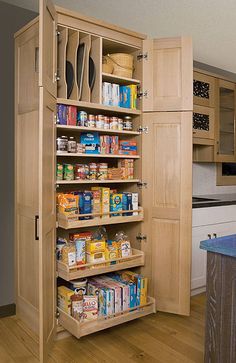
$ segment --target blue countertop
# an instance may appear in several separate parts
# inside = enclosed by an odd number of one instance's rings
[[[222,254],[227,256],[236,257],[236,234],[228,236],[226,236],[212,239],[208,239],[200,242],[200,248],[207,251],[215,253]]]

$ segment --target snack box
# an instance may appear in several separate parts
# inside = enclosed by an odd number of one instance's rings
[[[137,109],[137,85],[130,85],[128,87],[130,88],[131,98],[131,102],[130,100],[131,105],[131,109]]]
[[[83,317],[84,321],[89,321],[97,319],[98,313],[98,298],[95,294],[95,296],[91,296],[85,295],[83,297]]]
[[[58,307],[70,315],[71,315],[71,296],[74,295],[74,291],[70,289],[65,286],[60,286],[57,291],[58,291],[57,297],[58,301]]]
[[[105,281],[106,286],[110,288],[114,291],[114,313],[118,313],[122,311],[122,303],[121,288],[115,281],[110,278],[106,276],[103,276],[103,278]]]
[[[102,87],[102,103],[105,105],[112,105],[112,84],[108,82],[103,82]]]
[[[87,242],[87,247],[86,252],[92,254],[98,252],[105,252],[106,244],[105,240],[91,240]]]
[[[91,187],[92,191],[100,190],[101,192],[101,211],[102,215],[101,218],[108,218],[111,216],[109,215],[110,209],[110,188],[96,187]],[[104,213],[108,213],[106,214],[104,216]]]
[[[81,238],[82,239],[77,239],[75,240],[76,252],[76,263],[77,265],[81,265],[86,264],[86,240]]]
[[[132,193],[126,192],[125,191],[122,195],[122,209],[125,210],[132,210]],[[122,215],[126,216],[132,215],[132,212],[127,212]]]
[[[101,306],[102,315],[111,315],[115,313],[115,294],[114,289],[111,288],[103,278],[104,277],[94,277],[93,280],[94,281],[101,285],[101,289],[103,292],[102,294],[104,297],[101,302],[102,304],[103,302],[104,306]]]
[[[58,104],[60,105],[57,105],[57,123],[61,125],[67,125],[67,106],[62,104]]]
[[[122,211],[122,194],[118,193],[112,193],[110,197],[110,210],[111,212],[115,212]],[[111,217],[118,216],[122,216],[122,214],[115,213],[111,215],[113,216]]]
[[[93,207],[93,212],[94,214],[98,214],[97,216],[95,215],[94,218],[95,219],[100,219],[102,211],[101,208],[101,190],[94,190],[93,192],[92,190],[93,200],[92,199]]]
[[[114,155],[118,155],[119,153],[119,137],[117,136],[111,136],[110,139],[110,153]]]
[[[91,214],[92,212],[92,193],[90,192],[78,192],[79,196],[79,214]],[[92,216],[88,216],[82,217],[80,215],[79,220],[85,220],[92,219]]]
[[[127,86],[120,86],[120,107],[129,108],[131,108],[131,89]]]
[[[109,154],[110,152],[110,136],[106,135],[101,135],[100,138],[100,153],[103,154]]]
[[[105,252],[105,256],[106,260],[112,260],[117,259],[119,256],[119,249],[117,243],[118,242],[108,240],[106,246]],[[115,261],[111,261],[110,264],[111,265],[118,263]]]
[[[87,133],[81,133],[80,139],[80,143],[83,145],[85,145],[85,153],[88,154],[100,154],[100,137],[98,132],[89,132]]]
[[[101,263],[105,262],[105,252],[101,251],[100,252],[88,253],[86,253],[87,263]],[[97,267],[101,267],[100,265]]]
[[[119,274],[121,279],[123,279],[127,281],[132,281],[136,283],[137,291],[137,298],[136,302],[137,306],[146,304],[147,300],[147,291],[148,279],[144,277],[131,271],[123,271],[118,273]]]
[[[118,84],[111,84],[111,104],[114,106],[119,106],[120,102],[120,88]]]
[[[81,239],[82,238],[86,240],[86,241],[91,240],[92,236],[92,232],[87,231],[87,232],[71,233],[69,233],[69,237],[70,241],[74,242],[78,239]]]
[[[76,126],[77,116],[77,107],[75,106],[68,106],[67,109],[67,125]]]

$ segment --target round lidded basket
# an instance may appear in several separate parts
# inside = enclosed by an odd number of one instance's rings
[[[122,77],[132,78],[133,74],[133,64],[134,60],[133,55],[124,53],[114,53],[112,54],[107,54],[105,57],[106,61],[107,59],[107,64],[112,64],[113,68],[113,74]]]

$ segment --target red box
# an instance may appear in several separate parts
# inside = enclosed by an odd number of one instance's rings
[[[74,126],[76,126],[77,116],[77,107],[75,106],[68,106],[67,109],[67,125]]]

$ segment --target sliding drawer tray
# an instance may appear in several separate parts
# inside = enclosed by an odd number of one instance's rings
[[[155,301],[152,297],[148,297],[148,301],[145,305],[124,311],[123,313],[115,314],[110,317],[99,318],[93,321],[85,322],[80,322],[76,320],[65,312],[58,308],[59,315],[58,320],[59,324],[73,335],[78,338],[115,326],[124,323],[156,312],[155,305]]]
[[[124,257],[113,260],[106,260],[106,262],[102,264],[103,266],[98,266],[102,263],[90,263],[76,267],[70,267],[66,264],[62,263],[61,261],[57,261],[57,275],[67,281],[70,281],[76,279],[97,275],[106,273],[120,270],[127,269],[144,265],[144,253],[141,251],[136,249],[132,249],[132,255],[124,258]],[[108,265],[108,263],[117,261],[116,265],[115,264]],[[105,264],[108,266],[103,265]]]

